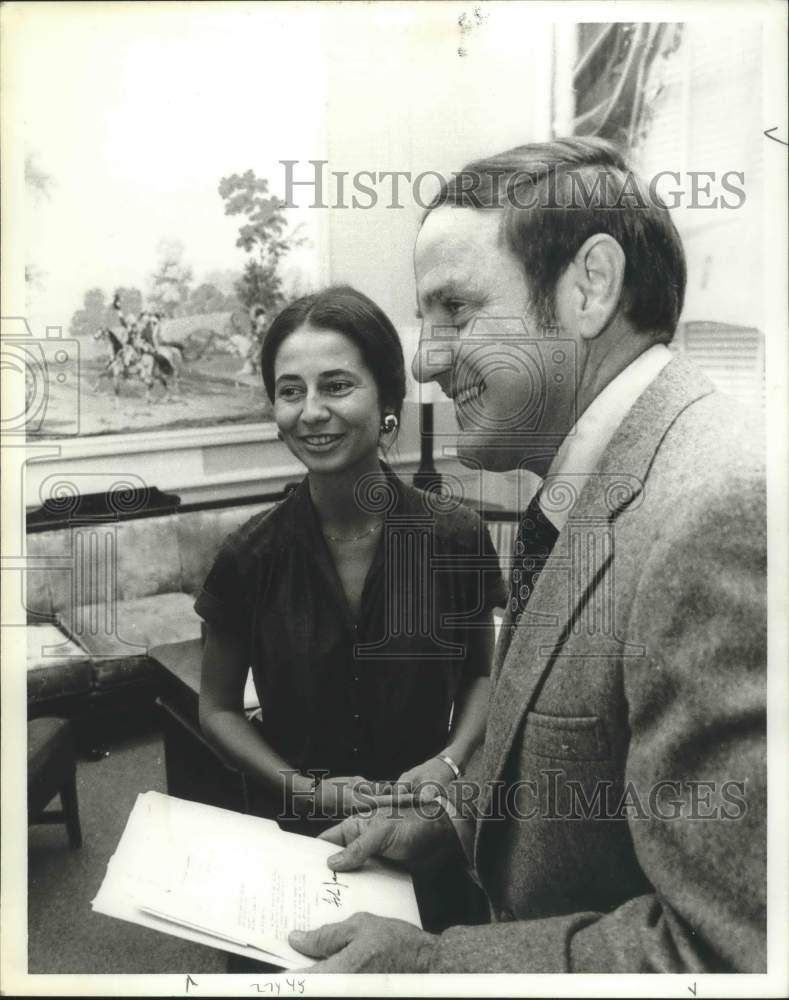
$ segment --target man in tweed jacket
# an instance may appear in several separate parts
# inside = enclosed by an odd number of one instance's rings
[[[667,212],[611,146],[598,141],[576,139],[523,147],[471,165],[445,188],[421,227],[414,258],[424,335],[413,367],[419,379],[435,379],[455,402],[461,460],[493,469],[527,468],[545,480],[520,537],[527,555],[536,518],[548,519],[549,555],[513,578],[511,599],[495,656],[486,744],[447,797],[409,809],[350,818],[324,836],[345,848],[329,862],[338,871],[353,869],[373,854],[409,862],[461,844],[490,902],[491,922],[428,934],[405,923],[362,915],[291,938],[294,946],[316,959],[315,972],[765,972],[766,963],[766,777],[765,773],[766,557],[763,450],[747,417],[688,362],[667,350],[682,307],[686,272],[681,243]]]

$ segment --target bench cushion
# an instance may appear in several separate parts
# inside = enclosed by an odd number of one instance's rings
[[[118,526],[118,545],[117,594],[122,601],[128,601],[146,596],[168,594],[182,590],[180,558],[176,530],[177,514],[122,522]]]
[[[70,601],[72,583],[71,562],[71,537],[68,531],[52,531],[28,534],[26,538],[26,555],[29,561],[26,573],[26,606],[29,613],[34,614],[53,615],[57,609]]]
[[[104,603],[112,593],[122,601],[181,591],[195,596],[199,592],[224,538],[256,513],[273,506],[270,501],[225,508],[210,509],[118,522],[101,522],[27,534],[27,552],[31,562],[27,574],[27,607],[30,614],[71,616],[73,607]]]
[[[54,624],[27,625],[27,695],[29,704],[63,697],[83,695],[91,690],[93,673],[88,654],[68,638]]]
[[[182,590],[196,596],[200,591],[223,540],[222,526],[215,510],[197,510],[178,515],[176,526],[181,568]]]
[[[200,638],[200,621],[192,607],[193,599],[190,595],[178,592],[118,601],[115,607],[117,626],[113,629],[106,605],[94,605],[78,608],[74,621],[79,630],[71,629],[94,663],[95,687],[100,688],[131,679],[135,671],[145,670],[153,675],[153,669],[139,662],[147,659],[147,653],[151,646]]]
[[[227,508],[206,509],[124,521],[100,521],[27,534],[27,548],[30,564],[27,576],[28,642],[27,669],[28,702],[34,714],[49,711],[50,703],[65,699],[111,695],[112,689],[156,685],[160,677],[147,652],[151,647],[200,639],[200,620],[193,610],[194,595],[198,594],[226,535],[272,502],[256,503]],[[258,702],[252,684],[248,680],[244,703],[252,709]]]
[[[182,590],[181,567],[175,515],[131,521],[78,525],[53,531],[32,533],[27,536],[27,554],[32,563],[27,573],[27,608],[31,613],[69,615],[74,607],[105,602],[111,594],[122,600]]]

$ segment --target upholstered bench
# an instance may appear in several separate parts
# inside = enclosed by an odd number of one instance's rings
[[[31,718],[54,712],[76,718],[101,706],[111,711],[129,712],[133,705],[153,705],[160,676],[148,653],[152,647],[200,639],[200,621],[192,606],[225,536],[255,514],[274,505],[275,498],[230,507],[186,510],[158,516],[114,520],[106,518],[49,530],[32,531],[27,537],[27,551],[31,568],[27,572],[28,634],[28,710]]]

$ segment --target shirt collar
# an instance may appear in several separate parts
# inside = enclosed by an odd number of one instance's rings
[[[551,489],[555,496],[580,496],[583,487],[594,471],[613,435],[635,402],[673,357],[666,344],[655,344],[636,358],[606,386],[583,413],[562,443],[547,473],[543,486],[557,487],[565,481],[568,490]],[[571,506],[553,510],[542,498],[540,505],[544,513],[560,532],[570,515]]]

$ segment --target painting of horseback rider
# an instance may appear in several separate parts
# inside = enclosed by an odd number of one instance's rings
[[[150,402],[152,389],[157,382],[161,384],[166,392],[171,378],[177,388],[179,356],[178,346],[168,346],[160,343],[159,333],[161,322],[160,314],[144,310],[136,317],[132,314],[125,314],[121,308],[120,296],[116,293],[111,304],[120,325],[113,327],[102,327],[94,334],[94,339],[107,341],[107,361],[94,386],[94,391],[103,377],[111,377],[115,398],[119,395],[120,385],[123,381],[138,380],[146,386],[146,402]]]

